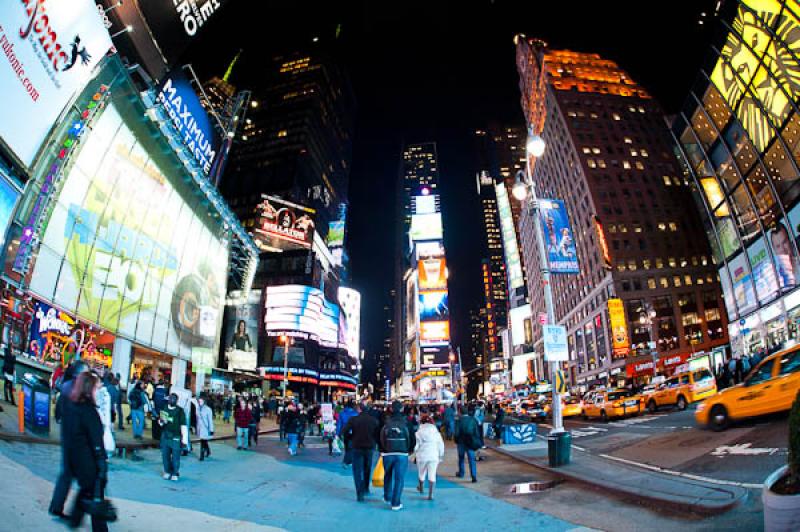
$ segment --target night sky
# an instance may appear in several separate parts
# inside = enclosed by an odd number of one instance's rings
[[[480,304],[482,289],[480,282],[480,207],[476,194],[470,132],[491,122],[522,124],[513,37],[517,32],[544,39],[551,48],[595,52],[617,62],[659,101],[667,114],[680,108],[720,26],[711,18],[716,0],[580,2],[413,0],[405,1],[311,2],[296,0],[289,2],[231,0],[186,56],[202,79],[220,74],[239,48],[245,49],[231,81],[240,88],[257,88],[261,58],[317,36],[321,47],[332,41],[336,26],[341,24],[340,44],[358,103],[350,189],[351,212],[348,224],[352,285],[362,293],[362,343],[369,356],[380,350],[385,332],[382,311],[393,281],[394,188],[403,142],[436,141],[438,145],[445,237],[450,273],[450,303],[454,344],[468,350],[469,334],[468,310]],[[699,25],[700,13],[706,11],[706,24]]]

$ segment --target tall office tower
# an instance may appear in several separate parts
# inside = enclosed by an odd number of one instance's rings
[[[398,304],[395,311],[397,327],[395,337],[397,343],[393,354],[397,362],[402,361],[402,370],[395,378],[395,390],[402,395],[441,399],[444,389],[450,387],[450,327],[448,301],[447,266],[445,255],[439,187],[438,161],[435,143],[406,144],[399,169],[398,190],[398,229],[395,258],[395,286],[398,296]]]
[[[733,355],[739,357],[743,353],[772,352],[800,338],[800,257],[797,243],[800,236],[800,113],[798,107],[800,95],[794,76],[800,67],[796,53],[800,28],[795,1],[758,2],[746,0],[732,4],[724,41],[698,77],[682,111],[673,121],[672,132],[686,172],[670,184],[684,187],[688,179],[702,219],[702,227],[711,246],[713,260],[722,284],[729,322],[727,330]]]
[[[517,57],[523,105],[532,132],[541,134],[547,145],[545,153],[534,162],[533,178],[541,209],[541,223],[551,277],[555,320],[567,328],[569,353],[568,369],[573,384],[582,385],[648,381],[655,373],[670,375],[694,355],[727,343],[727,319],[721,311],[721,292],[708,243],[696,235],[700,221],[692,206],[691,191],[672,150],[672,145],[659,105],[616,64],[595,54],[566,51],[542,51],[539,42],[518,36]],[[530,288],[531,316],[546,315],[532,207],[528,204],[521,217],[521,239]],[[540,320],[528,318],[536,345],[536,375],[544,377]],[[530,74],[543,71],[544,78]]]
[[[477,310],[470,310],[469,314],[470,322],[470,352],[463,359],[465,373],[473,369],[475,370],[467,376],[467,396],[471,398],[475,397],[488,373],[481,367],[486,359],[485,352],[486,347],[485,320],[481,313],[485,310],[482,307]]]

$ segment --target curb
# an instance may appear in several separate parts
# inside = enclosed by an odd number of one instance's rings
[[[560,479],[582,484],[593,488],[600,489],[625,497],[635,497],[643,502],[651,503],[656,510],[667,506],[681,511],[685,511],[708,516],[721,514],[727,512],[749,496],[749,491],[742,487],[743,495],[732,498],[729,503],[712,505],[700,503],[681,502],[673,499],[659,497],[649,494],[645,491],[636,491],[632,489],[625,489],[617,485],[589,479],[568,473],[556,468],[552,468],[495,447],[487,447],[492,451],[516,461],[521,462],[548,473]]]

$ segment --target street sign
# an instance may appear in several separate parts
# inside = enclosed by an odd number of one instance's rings
[[[543,325],[544,347],[544,356],[546,361],[568,361],[568,350],[566,332],[566,327],[557,325]]]
[[[555,382],[556,391],[561,394],[567,393],[567,385],[565,376],[563,371],[558,370],[554,372]]]

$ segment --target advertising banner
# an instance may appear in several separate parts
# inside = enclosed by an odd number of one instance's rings
[[[425,346],[448,345],[450,338],[449,321],[431,321],[420,323],[420,345]]]
[[[5,235],[12,218],[16,204],[20,196],[20,192],[6,179],[0,173],[0,235]]]
[[[313,209],[292,203],[273,196],[262,195],[262,201],[258,206],[259,213],[256,226],[252,235],[255,243],[262,251],[273,252],[294,249],[310,249],[312,246],[315,228],[314,213]]]
[[[344,330],[339,321],[344,321],[338,306],[326,300],[321,290],[304,285],[283,285],[266,287],[264,322],[267,335],[278,336],[286,332],[290,336],[310,339],[326,347],[347,348]]]
[[[419,312],[420,322],[437,322],[449,319],[448,298],[448,292],[445,290],[434,290],[436,291],[419,292]]]
[[[112,353],[114,339],[113,335],[80,322],[69,314],[40,301],[34,301],[33,315],[31,322],[27,352],[38,361],[46,365],[66,364],[75,357],[76,353],[91,366],[105,368],[111,367]]]
[[[622,300],[618,298],[609,298],[608,303],[609,320],[612,336],[612,349],[614,357],[626,356],[630,348],[630,343],[624,309],[624,305]]]
[[[338,221],[329,222],[329,229],[326,241],[326,243],[329,248],[342,247],[344,243],[345,229],[345,221],[337,220]]]
[[[421,241],[416,243],[416,249],[417,259],[421,260],[429,258],[433,258],[444,257],[445,251],[441,240],[437,240],[435,241]]]
[[[412,240],[416,241],[425,240],[441,240],[443,236],[442,222],[441,213],[433,213],[431,214],[416,214],[412,215],[410,234]]]
[[[774,298],[777,293],[779,288],[775,272],[772,261],[763,237],[757,240],[746,249],[749,257],[755,283],[757,298],[762,302],[766,302]]]
[[[196,37],[201,29],[217,12],[228,0],[147,0],[137,2],[160,49],[169,63],[173,65]]]
[[[728,262],[732,280],[734,297],[740,315],[747,313],[756,308],[756,300],[752,282],[752,277],[748,265],[748,260],[744,253],[740,253]]]
[[[226,365],[229,370],[236,369],[255,369],[257,362],[259,327],[261,312],[260,298],[261,292],[256,290],[250,292],[250,296],[247,301],[226,305],[225,314],[224,340]]]
[[[436,203],[438,196],[436,195],[421,195],[417,196],[414,196],[414,214],[432,214],[437,212]]]
[[[348,352],[353,359],[358,359],[360,352],[360,326],[361,296],[360,292],[348,287],[340,287],[338,291],[338,299],[346,318],[347,329],[346,334],[346,340]]]
[[[61,113],[72,98],[89,80],[95,67],[112,47],[112,43],[94,0],[41,0],[35,1],[7,0],[0,3],[0,46],[3,52],[0,58],[0,85],[3,89],[3,103],[0,107],[0,138],[26,167],[31,165],[38,150]]]
[[[572,274],[579,273],[577,254],[574,237],[569,222],[566,207],[562,200],[544,199],[538,199],[540,218],[550,271],[559,274]]]
[[[165,174],[159,164],[162,154],[152,138],[141,130],[142,116],[126,104],[120,91],[119,106],[113,96],[83,142],[64,182],[45,231],[30,283],[31,291],[109,332],[129,338],[144,346],[190,359],[193,347],[217,348],[227,278],[228,246],[206,224],[207,215],[198,212],[171,183],[181,183],[183,177]]]
[[[532,320],[532,310],[530,304],[526,304],[519,307],[512,308],[509,312],[511,325],[511,332],[512,342],[514,346],[533,344],[531,318]]]
[[[164,106],[180,136],[182,142],[189,150],[198,165],[202,168],[206,175],[210,174],[221,146],[221,137],[201,103],[194,89],[186,76],[181,70],[177,69],[167,74],[160,85],[156,100]]]
[[[425,290],[447,289],[447,275],[446,260],[443,258],[429,258],[418,261],[419,289]]]
[[[546,361],[567,361],[569,357],[569,352],[567,342],[566,327],[558,325],[543,325],[542,330],[544,345],[544,357]]]
[[[424,368],[449,365],[449,358],[450,352],[449,347],[426,347],[422,349],[420,359],[420,367]]]
[[[612,258],[602,223],[598,217],[594,215],[593,219],[593,223],[600,253],[602,261],[603,268],[610,271],[612,268]]]
[[[495,185],[495,189],[497,198],[497,206],[501,227],[504,252],[506,261],[508,281],[512,290],[524,286],[524,279],[519,251],[510,203],[505,185],[502,182]]]

